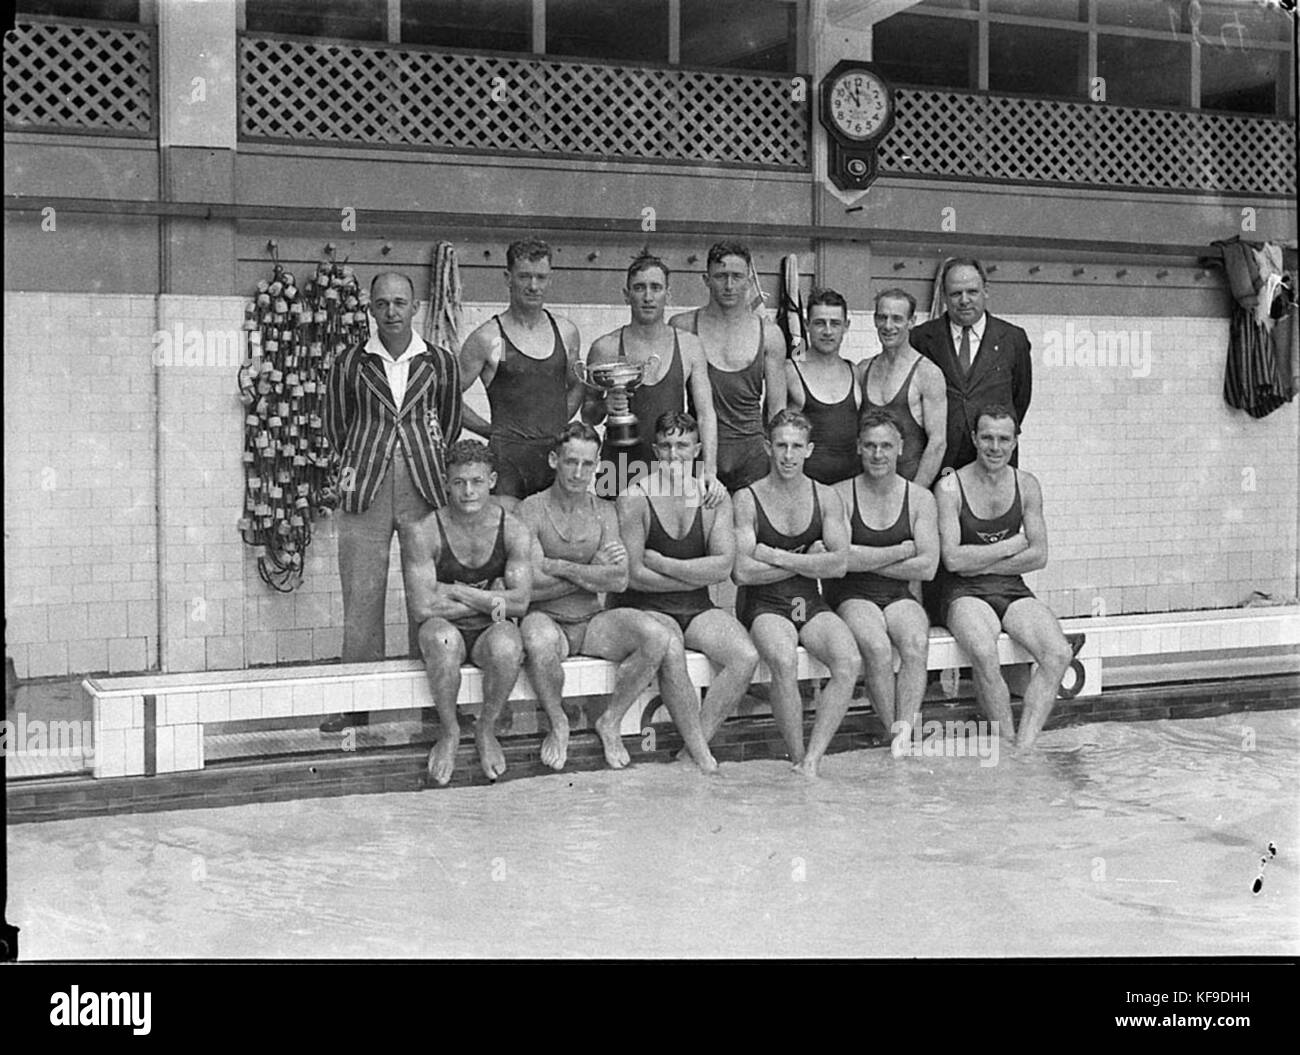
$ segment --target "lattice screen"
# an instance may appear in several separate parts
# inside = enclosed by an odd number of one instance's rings
[[[152,95],[154,60],[153,33],[146,27],[102,26],[23,20],[4,39],[5,125],[11,129],[73,129],[143,136],[152,135],[154,109]]]
[[[897,123],[880,147],[880,169],[889,173],[960,176],[989,180],[1043,181],[1055,183],[1289,195],[1296,194],[1296,128],[1288,121],[1143,109],[913,89],[897,90]]]
[[[789,169],[808,168],[808,103],[794,100],[790,78],[679,69],[656,69],[446,53],[242,36],[240,48],[240,136],[247,138],[330,141],[729,164]]]

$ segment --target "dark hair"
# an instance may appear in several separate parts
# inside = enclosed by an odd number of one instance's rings
[[[552,250],[548,243],[541,239],[520,239],[509,245],[506,252],[506,264],[507,270],[512,270],[516,263],[522,260],[530,262],[544,259],[550,262],[552,255]]]
[[[495,453],[483,442],[473,439],[463,439],[454,443],[448,448],[445,460],[445,467],[448,472],[456,466],[466,464],[485,464],[492,472],[497,472],[497,461]]]
[[[940,291],[946,295],[946,282],[950,271],[957,267],[970,267],[975,269],[980,276],[982,283],[986,285],[988,281],[987,274],[982,264],[974,258],[970,257],[958,257],[945,260],[940,277]]]
[[[369,289],[372,300],[374,296],[374,287],[379,280],[386,277],[396,277],[401,279],[406,282],[411,292],[411,298],[413,302],[416,298],[413,281],[409,276],[403,273],[394,271],[379,272],[372,278]]]
[[[659,268],[664,272],[665,284],[669,283],[671,271],[667,264],[660,258],[650,253],[647,249],[636,256],[627,270],[627,286],[630,287],[633,277],[638,273],[653,268]]]
[[[811,421],[803,414],[798,411],[786,409],[779,412],[771,417],[766,424],[765,431],[766,437],[770,441],[776,430],[782,427],[793,427],[803,430],[808,438],[811,439],[813,429]]]
[[[721,241],[712,245],[708,251],[706,262],[706,272],[716,263],[721,263],[726,256],[737,256],[743,259],[747,266],[752,265],[752,257],[748,248],[739,242]]]
[[[979,419],[986,416],[992,419],[1000,419],[1009,418],[1013,423],[1015,436],[1020,434],[1019,418],[1014,408],[1006,404],[994,402],[981,406],[975,415],[971,432],[977,432]]]
[[[679,432],[685,435],[694,433],[699,438],[699,427],[696,419],[687,413],[679,411],[667,411],[657,418],[654,425],[654,434],[656,438],[660,436],[667,436],[675,432]]]
[[[558,452],[565,443],[576,440],[596,443],[599,447],[600,439],[599,435],[592,426],[580,420],[574,420],[565,425],[554,437],[551,450]]]
[[[907,301],[909,319],[915,315],[916,307],[916,298],[911,294],[900,288],[894,287],[880,291],[876,294],[873,304],[873,310],[878,312],[880,300],[887,298],[900,299]]]
[[[878,427],[891,427],[898,435],[901,442],[903,438],[902,430],[893,414],[883,409],[873,409],[863,414],[859,422],[858,433],[859,438],[870,429]]]
[[[840,308],[847,319],[848,315],[848,304],[843,295],[831,288],[815,288],[811,292],[806,303],[806,314],[810,319],[812,310],[815,306],[828,306]]]

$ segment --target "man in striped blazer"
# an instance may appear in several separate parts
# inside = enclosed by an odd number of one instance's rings
[[[324,430],[340,461],[338,555],[344,610],[343,663],[378,661],[385,658],[384,612],[392,534],[402,522],[420,519],[446,503],[444,451],[460,435],[462,406],[457,359],[450,351],[428,345],[411,329],[417,302],[409,276],[391,272],[377,275],[372,282],[370,309],[378,331],[337,358],[328,376]],[[337,732],[351,724],[364,724],[365,715],[337,716],[322,723],[322,731]],[[411,652],[416,654],[414,625],[410,632]]]

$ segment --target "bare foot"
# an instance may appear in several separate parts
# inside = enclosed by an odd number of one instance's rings
[[[544,740],[541,748],[540,757],[544,764],[556,771],[563,769],[567,760],[567,750],[570,734],[570,728],[567,716],[562,716],[560,723],[552,723],[551,731]]]
[[[819,759],[806,756],[802,761],[791,765],[794,771],[810,779],[819,779],[819,774],[818,769]]]
[[[458,737],[448,734],[444,734],[429,752],[427,763],[427,771],[430,777],[440,786],[446,786],[450,780],[455,766],[455,755],[458,744]]]
[[[717,774],[720,765],[710,751],[706,751],[702,760],[695,760],[701,772],[710,775]]]
[[[503,751],[494,733],[485,729],[476,732],[475,739],[482,769],[490,781],[494,781],[504,774],[507,768]]]
[[[623,744],[617,725],[609,721],[607,715],[603,715],[594,722],[594,727],[601,740],[607,764],[612,768],[619,769],[626,767],[631,761],[630,756]]]

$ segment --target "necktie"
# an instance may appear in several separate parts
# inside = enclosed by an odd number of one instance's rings
[[[964,373],[969,372],[971,365],[971,328],[967,326],[962,328],[962,332],[959,353],[959,362]]]

